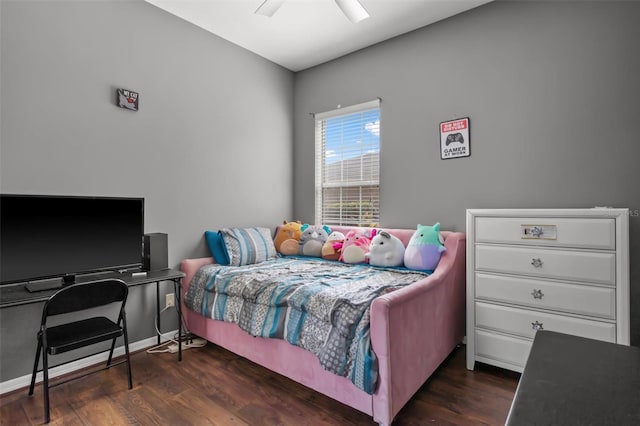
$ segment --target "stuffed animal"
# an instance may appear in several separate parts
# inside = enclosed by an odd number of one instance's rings
[[[323,245],[325,244],[331,231],[328,226],[321,226],[305,224],[300,229],[302,233],[299,242],[299,254],[306,256],[321,257]]]
[[[369,251],[370,248],[371,238],[375,236],[377,230],[373,229],[370,235],[352,230],[346,234],[339,260],[345,263],[363,263],[367,260],[366,255]]]
[[[369,253],[367,255],[370,265],[377,266],[391,267],[396,266],[402,266],[404,261],[405,248],[401,240],[385,231],[379,231],[371,241]]]
[[[342,232],[336,231],[332,231],[329,235],[325,243],[322,248],[322,258],[328,260],[339,260],[345,238],[345,236]]]
[[[299,251],[299,241],[302,234],[301,230],[302,224],[300,221],[293,222],[293,221],[288,222],[285,220],[282,225],[279,226],[274,241],[276,251],[284,255],[297,255]]]
[[[418,225],[406,248],[404,258],[404,263],[407,268],[419,270],[425,270],[434,271],[442,254],[446,250],[443,244],[443,240],[440,233],[440,224],[436,223],[434,226],[428,226]]]

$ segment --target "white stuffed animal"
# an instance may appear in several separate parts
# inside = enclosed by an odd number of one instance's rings
[[[369,252],[367,256],[369,260],[369,265],[380,266],[402,266],[404,261],[405,248],[401,240],[385,231],[381,231],[372,239]]]

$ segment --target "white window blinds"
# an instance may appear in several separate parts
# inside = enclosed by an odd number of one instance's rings
[[[315,223],[319,224],[353,226],[379,226],[379,171],[380,149],[380,100],[375,100],[323,113],[315,114],[316,171],[315,178]]]

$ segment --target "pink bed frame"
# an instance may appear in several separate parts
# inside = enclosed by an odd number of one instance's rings
[[[237,325],[207,318],[183,306],[186,325],[190,332],[256,363],[369,415],[381,425],[390,425],[396,415],[452,351],[463,339],[465,328],[465,257],[466,237],[464,233],[443,231],[446,250],[433,274],[411,285],[377,298],[372,303],[370,326],[372,347],[378,359],[379,377],[376,391],[372,396],[358,388],[346,378],[329,373],[321,367],[315,355],[283,340],[253,337],[240,329]],[[204,265],[214,263],[213,258],[183,259],[179,268],[186,274],[182,286],[183,297],[196,271]],[[406,246],[415,229],[384,229],[400,238]],[[332,227],[332,229],[346,233],[349,227]]]

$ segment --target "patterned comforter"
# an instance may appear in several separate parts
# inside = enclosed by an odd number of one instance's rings
[[[370,344],[369,323],[370,305],[374,298],[417,281],[425,277],[426,273],[398,268],[380,268],[367,265],[353,265],[313,258],[286,257],[246,266],[207,265],[201,268],[193,278],[185,298],[186,307],[213,319],[236,323],[240,328],[254,336],[285,339],[290,343],[312,352],[317,356],[323,368],[335,374],[349,378],[357,387],[370,394],[375,391],[377,379],[377,361]]]

